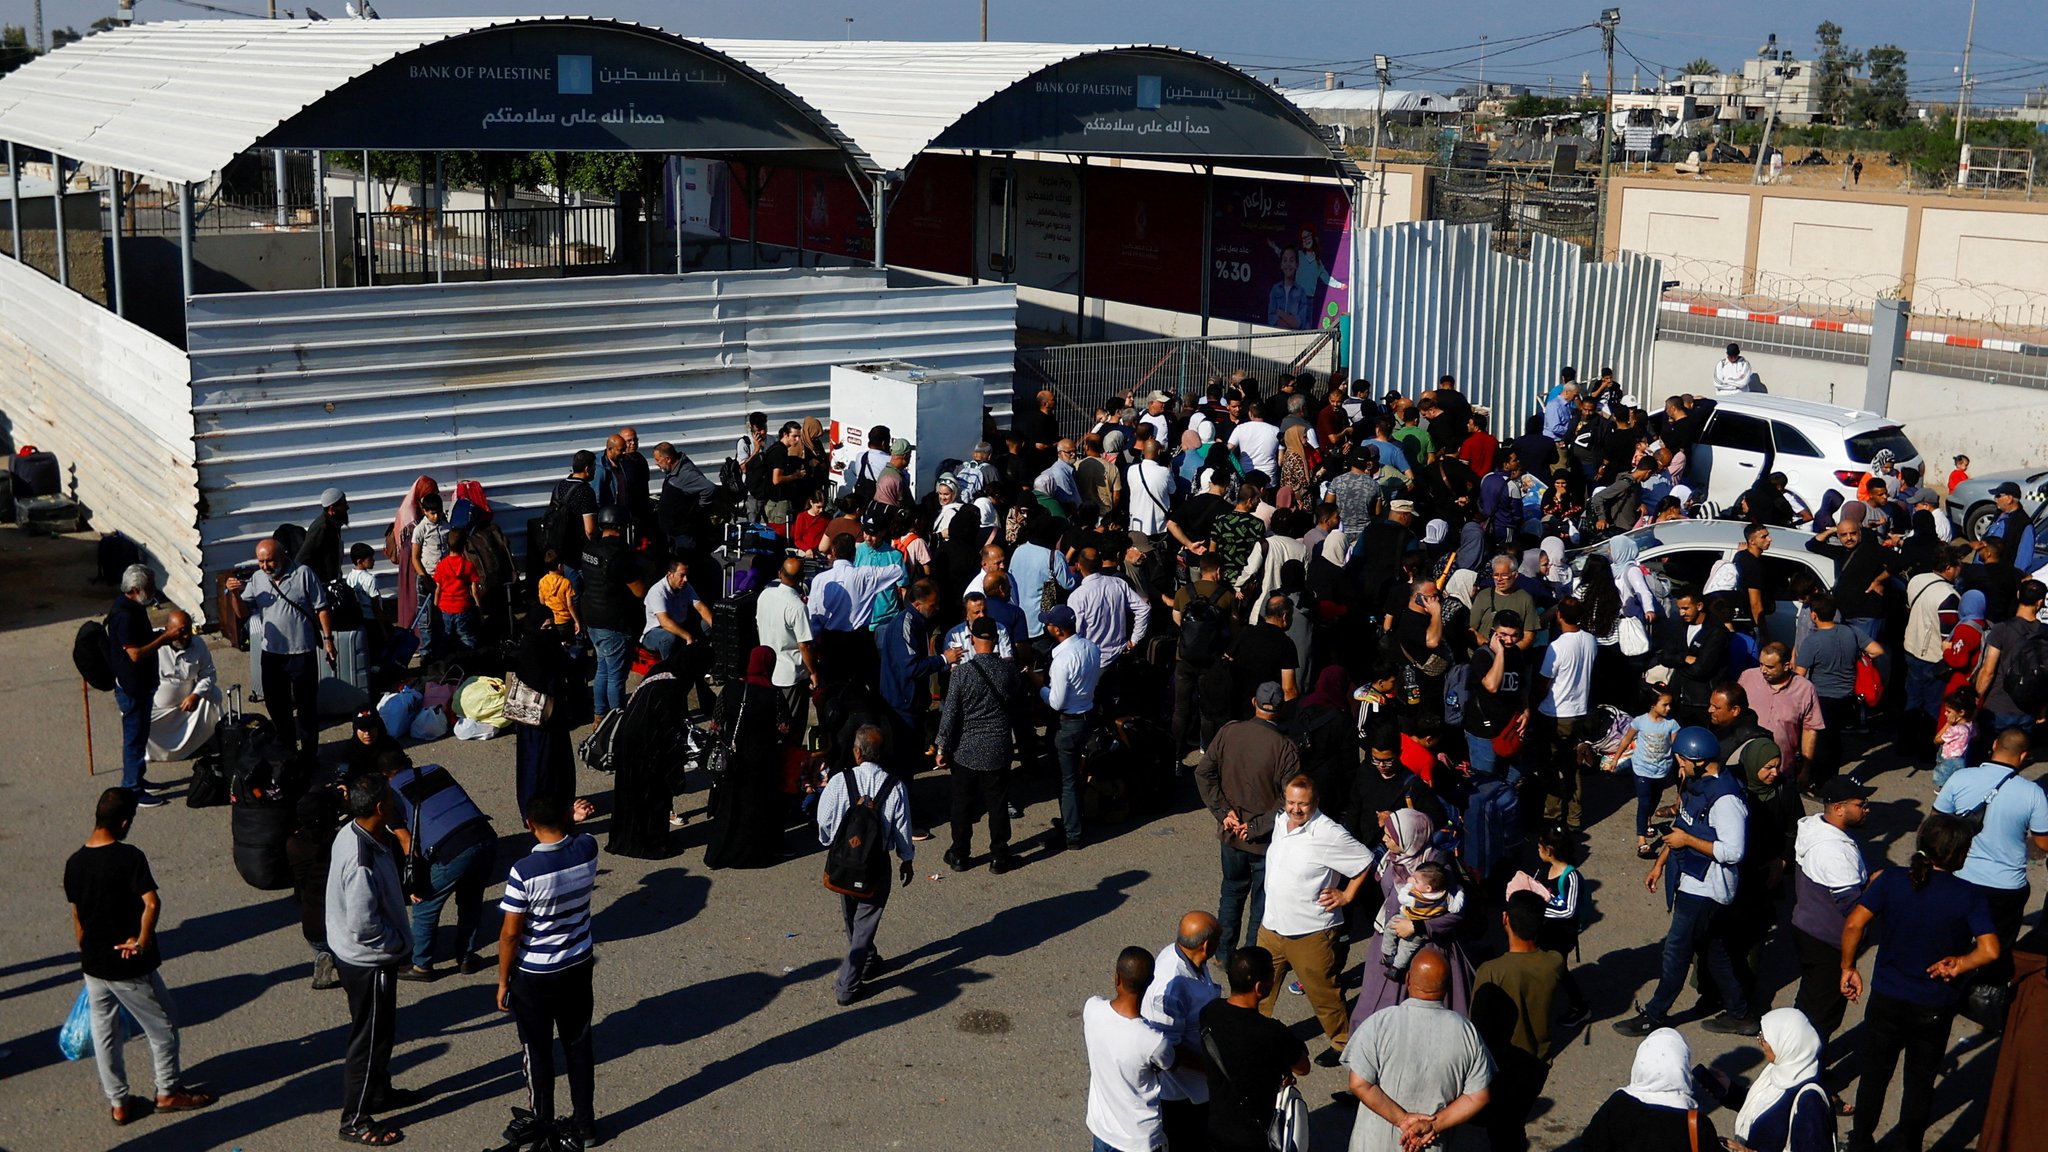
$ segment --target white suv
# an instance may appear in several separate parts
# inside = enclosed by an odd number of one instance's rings
[[[1704,498],[1727,509],[1766,472],[1784,472],[1790,491],[1815,510],[1828,490],[1841,491],[1846,499],[1854,499],[1858,484],[1869,472],[1869,462],[1878,450],[1890,449],[1897,468],[1922,468],[1921,455],[1897,422],[1873,413],[1816,402],[1756,393],[1717,396],[1717,404],[1688,463],[1693,477],[1707,476]]]

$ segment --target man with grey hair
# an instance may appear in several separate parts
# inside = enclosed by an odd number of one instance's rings
[[[1190,911],[1180,920],[1176,940],[1157,954],[1153,978],[1142,999],[1141,1012],[1181,1050],[1196,1052],[1204,1050],[1200,1019],[1201,1011],[1222,994],[1207,968],[1220,935],[1217,919],[1203,911]],[[1162,1124],[1169,1149],[1199,1149],[1208,1146],[1209,1078],[1201,1066],[1185,1067],[1177,1063],[1160,1074],[1160,1104]]]
[[[907,886],[913,878],[915,854],[906,785],[880,767],[884,738],[881,728],[870,724],[859,727],[853,740],[854,767],[833,775],[820,794],[817,812],[818,837],[821,845],[831,848],[842,822],[857,797],[874,804],[898,860],[901,883]],[[872,879],[872,893],[865,896],[841,895],[842,913],[848,937],[848,950],[835,981],[835,997],[841,1008],[855,1003],[863,993],[863,983],[879,974],[885,963],[873,943],[890,890],[889,873],[885,867]]]
[[[214,661],[204,640],[192,633],[192,623],[188,614],[174,610],[168,614],[166,632],[177,637],[157,650],[159,680],[152,697],[149,758],[161,762],[193,759],[208,744],[222,717],[223,698]]]
[[[122,719],[122,786],[135,793],[138,807],[160,807],[166,802],[148,791],[145,777],[153,700],[159,680],[159,650],[184,638],[190,630],[171,627],[158,634],[150,621],[147,606],[156,602],[156,582],[152,570],[138,563],[123,570],[117,596],[110,607],[105,626],[109,644],[109,660],[115,675],[114,694]]]
[[[317,690],[321,673],[318,649],[323,649],[331,662],[336,655],[331,608],[325,589],[309,567],[293,564],[278,540],[266,538],[256,545],[256,572],[246,580],[231,575],[223,585],[245,612],[253,611],[257,623],[250,629],[252,642],[260,646],[260,673],[264,698],[278,734],[310,762],[317,753],[319,725]]]
[[[1083,503],[1076,472],[1077,454],[1074,440],[1062,437],[1055,444],[1055,459],[1035,478],[1034,488],[1048,495],[1072,516]]]

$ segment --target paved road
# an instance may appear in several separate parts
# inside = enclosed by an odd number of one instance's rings
[[[841,944],[836,901],[820,888],[816,853],[755,873],[705,870],[701,819],[676,836],[682,853],[665,862],[607,859],[596,900],[598,1107],[615,1149],[1032,1149],[1085,1147],[1086,1072],[1077,1011],[1085,996],[1108,992],[1114,955],[1126,944],[1163,947],[1184,910],[1213,907],[1217,876],[1212,825],[1189,791],[1177,814],[1113,831],[1081,853],[1038,859],[1006,877],[945,872],[935,843],[923,846],[917,882],[894,896],[879,941],[898,968],[872,998],[842,1011],[828,987]],[[0,1145],[20,1152],[233,1150],[264,1152],[333,1146],[347,1013],[341,993],[309,990],[310,963],[289,895],[257,892],[240,883],[229,860],[228,810],[172,806],[140,814],[132,841],[150,854],[163,897],[164,972],[181,1013],[187,1074],[223,1096],[214,1109],[110,1127],[91,1066],[63,1062],[53,1037],[80,985],[60,885],[61,861],[85,838],[96,793],[113,782],[119,728],[108,695],[93,699],[101,773],[85,775],[77,680],[67,658],[77,620],[100,610],[106,591],[89,585],[91,546],[87,539],[33,540],[0,528],[0,654],[12,689],[0,775],[0,856],[12,881],[0,888],[0,1046]],[[1577,972],[1599,1015],[1588,1044],[1564,1048],[1531,1131],[1537,1148],[1560,1148],[1627,1077],[1634,1046],[1608,1029],[1653,978],[1663,902],[1642,890],[1620,788],[1601,787],[1587,873],[1596,913]],[[489,1147],[523,1092],[512,1024],[493,1009],[490,975],[401,985],[396,1081],[431,1098],[394,1119],[410,1132],[407,1148],[473,1150]],[[499,821],[501,871],[528,843],[513,822],[511,741],[440,743],[414,753],[446,763]],[[1967,1147],[1996,1048],[1973,1050],[1937,1095],[1944,1149]],[[1907,831],[1930,801],[1927,773],[1881,775],[1884,807],[1870,827],[1877,854],[1904,861]],[[1318,1068],[1306,1082],[1320,1148],[1342,1147],[1354,1113],[1329,1101],[1343,1074]],[[1696,1059],[1746,1074],[1762,1059],[1756,1046],[1684,1026]],[[1056,806],[1046,781],[1029,782],[1023,834],[1041,834]],[[1768,982],[1789,1004],[1790,949],[1774,946]],[[1316,1028],[1302,999],[1283,996],[1280,1012],[1307,1039]],[[147,1092],[149,1057],[140,1039],[127,1048],[133,1088]],[[586,773],[581,790],[604,803],[606,780]],[[221,658],[228,675],[247,665],[234,653]]]

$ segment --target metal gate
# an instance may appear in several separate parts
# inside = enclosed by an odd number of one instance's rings
[[[1312,370],[1324,382],[1337,365],[1337,339],[1331,331],[1079,344],[1019,350],[1016,354],[1018,405],[1031,405],[1031,394],[1048,389],[1058,397],[1062,435],[1079,436],[1092,424],[1091,415],[1111,395],[1142,396],[1156,389],[1183,399],[1204,390],[1209,382],[1242,371],[1269,385],[1282,373]]]

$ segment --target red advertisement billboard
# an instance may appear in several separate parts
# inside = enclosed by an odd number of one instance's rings
[[[1182,173],[1097,167],[1089,167],[1084,214],[1084,288],[1088,296],[1144,306],[1196,313],[1201,307],[1202,205],[1199,182]]]

